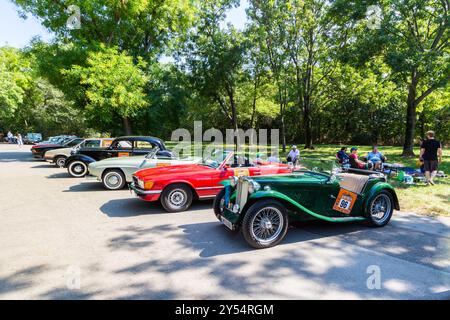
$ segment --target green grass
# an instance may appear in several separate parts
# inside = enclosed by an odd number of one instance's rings
[[[399,198],[401,210],[413,212],[426,215],[441,215],[450,216],[450,177],[444,178],[435,178],[436,186],[427,186],[423,183],[417,183],[414,185],[407,185],[399,183],[394,179],[389,180],[396,189]],[[415,148],[416,157],[412,158],[405,158],[401,157],[402,148],[395,146],[380,146],[379,149],[387,158],[389,163],[401,163],[406,166],[416,168],[416,164],[419,152],[419,148]],[[341,145],[315,145],[315,150],[306,150],[300,149],[301,157],[316,158],[324,160],[334,160],[336,152],[340,149]],[[450,176],[450,151],[444,149],[443,160],[438,169],[443,171]],[[371,146],[358,146],[358,151],[360,156],[365,156],[371,150]],[[166,147],[171,148],[175,147],[176,142],[168,142]],[[286,154],[283,154],[280,148],[280,158],[285,159]],[[233,145],[226,145],[225,148],[232,149]]]

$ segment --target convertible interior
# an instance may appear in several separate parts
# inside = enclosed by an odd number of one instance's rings
[[[343,188],[349,191],[359,194],[361,193],[365,185],[369,179],[369,175],[365,175],[350,173],[339,173],[341,174],[337,174],[337,176],[340,180],[339,184]]]

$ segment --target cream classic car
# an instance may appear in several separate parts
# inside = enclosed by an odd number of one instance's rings
[[[90,163],[88,167],[89,176],[87,178],[91,178],[96,177],[99,182],[100,180],[105,188],[111,190],[118,190],[123,188],[126,183],[132,182],[132,174],[137,171],[142,169],[156,167],[183,164],[190,164],[202,162],[202,157],[173,158],[157,156],[158,148],[154,148],[145,156],[119,157],[110,158]]]
[[[95,148],[108,147],[115,138],[88,138],[83,140],[79,144],[70,147],[52,150],[45,152],[44,158],[47,162],[54,163],[57,167],[63,168],[65,164],[66,159],[72,154],[72,151],[78,148],[83,147]]]

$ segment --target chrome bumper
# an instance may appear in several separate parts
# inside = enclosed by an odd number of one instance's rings
[[[163,191],[161,190],[144,190],[138,187],[137,187],[133,182],[129,184],[130,191],[131,190],[132,190],[138,195],[150,195],[159,194]]]

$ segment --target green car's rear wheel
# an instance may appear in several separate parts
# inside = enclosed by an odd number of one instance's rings
[[[394,208],[394,201],[392,196],[390,192],[383,190],[374,196],[374,197],[369,203],[366,210],[367,220],[370,226],[377,227],[381,227],[386,225],[390,220],[392,216]]]
[[[102,177],[102,183],[105,188],[109,190],[119,190],[123,188],[125,186],[126,182],[125,176],[121,170],[117,169],[112,169],[105,172]]]
[[[281,242],[287,233],[288,225],[288,217],[286,208],[280,202],[273,200],[262,200],[253,204],[247,211],[243,220],[242,227],[242,231],[245,239],[253,248],[266,248],[274,246]]]

